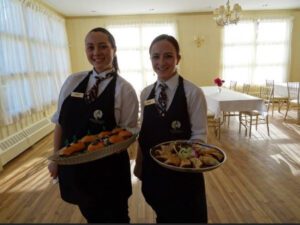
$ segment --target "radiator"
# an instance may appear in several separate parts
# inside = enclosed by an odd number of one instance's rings
[[[0,171],[2,170],[4,165],[24,151],[51,132],[54,128],[54,124],[51,122],[49,118],[45,118],[18,132],[0,141]]]

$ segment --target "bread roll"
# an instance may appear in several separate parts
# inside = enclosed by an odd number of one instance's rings
[[[68,145],[62,149],[59,153],[59,155],[64,156],[70,156],[70,155],[80,151],[84,150],[86,146],[85,146],[84,142],[79,142],[81,141],[73,143],[72,143],[69,145]]]
[[[113,144],[116,143],[124,141],[124,138],[118,135],[114,135],[110,136],[108,140],[109,140],[109,142]]]
[[[90,144],[89,145],[87,150],[90,152],[97,150],[99,150],[105,146],[104,143],[105,142],[99,141],[98,142],[94,142]]]
[[[117,134],[122,131],[124,131],[124,129],[122,128],[115,128],[110,132],[113,134]]]
[[[131,137],[133,135],[130,131],[124,130],[122,131],[121,131],[117,134],[120,136],[126,139],[127,138]]]
[[[111,135],[111,131],[103,131],[99,133],[98,136],[99,138],[103,138],[107,137]]]
[[[83,142],[87,144],[88,144],[96,140],[97,138],[97,136],[95,135],[87,135],[83,137],[78,141]]]

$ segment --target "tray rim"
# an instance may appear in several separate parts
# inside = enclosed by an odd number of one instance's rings
[[[227,156],[225,152],[219,147],[215,145],[203,143],[198,141],[188,140],[171,140],[173,141],[169,141],[163,142],[154,146],[150,149],[150,154],[153,160],[161,166],[166,168],[172,170],[180,172],[195,173],[201,173],[210,171],[215,169],[219,167],[224,164],[224,163],[227,159]],[[165,144],[171,143],[174,142],[189,143],[193,144],[192,143],[200,144],[201,146],[213,148],[217,149],[218,151],[222,153],[224,157],[222,161],[217,165],[208,167],[200,168],[184,168],[178,167],[171,165],[166,164],[162,162],[155,158],[155,157],[153,154],[154,149],[159,146]]]
[[[85,163],[97,160],[114,154],[120,152],[127,150],[127,149],[131,144],[135,142],[138,136],[138,132],[134,134],[129,138],[122,142],[116,143],[105,147],[100,149],[95,150],[91,152],[86,152],[73,155],[65,157],[63,157],[59,155],[59,151],[61,151],[61,149],[50,156],[49,155],[48,160],[55,162],[59,165],[72,165]]]

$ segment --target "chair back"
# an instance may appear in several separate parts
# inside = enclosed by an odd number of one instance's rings
[[[242,92],[246,94],[248,94],[250,90],[250,84],[246,84],[244,83],[242,88]]]
[[[252,84],[251,83],[248,94],[253,96],[260,97],[260,90],[261,86],[260,85]]]
[[[272,97],[274,97],[274,80],[266,80],[266,87],[270,87],[273,88],[273,92],[272,90],[273,94],[272,92]]]
[[[260,97],[265,100],[265,103],[267,107],[267,112],[269,111],[269,107],[271,102],[273,91],[273,87],[261,86],[260,89]]]
[[[229,89],[234,90],[236,90],[237,82],[238,81],[230,81],[230,84]]]
[[[300,88],[299,89],[300,85],[300,82],[287,82],[288,94],[289,101],[290,100],[297,100],[297,104],[299,104]]]

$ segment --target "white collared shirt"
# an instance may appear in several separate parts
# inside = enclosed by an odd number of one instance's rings
[[[185,79],[184,78],[183,83],[186,97],[189,116],[190,118],[192,134],[190,140],[199,140],[207,142],[207,105],[205,97],[203,91],[193,83]],[[167,109],[169,108],[173,100],[178,84],[179,80],[178,79],[180,75],[176,74],[168,80],[163,82],[169,87],[165,90],[168,98]],[[140,99],[141,107],[141,123],[143,118],[142,118],[145,105],[145,102],[150,94],[150,93],[154,86],[154,84],[152,84],[143,89],[141,93]],[[157,83],[155,91],[155,100],[157,103],[160,90],[159,85],[163,81],[157,80]]]
[[[115,117],[117,125],[121,127],[135,128],[137,127],[138,111],[139,105],[137,96],[135,91],[131,84],[119,75],[116,81],[115,98]],[[64,101],[83,80],[87,75],[89,71],[85,71],[70,75],[66,80],[63,85],[60,92],[57,106],[57,110],[52,117],[51,121],[54,123],[59,123],[59,117],[62,104]],[[86,91],[87,91],[92,87],[96,80],[95,76],[103,77],[112,70],[107,71],[97,74],[94,69],[90,77],[88,83]],[[102,93],[113,78],[112,77],[104,80],[99,84],[98,95]]]

